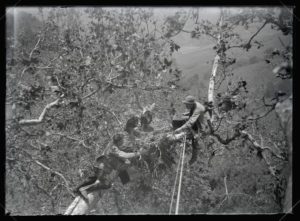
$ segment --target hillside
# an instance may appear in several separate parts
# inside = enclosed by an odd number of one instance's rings
[[[235,79],[242,78],[248,82],[250,90],[257,90],[254,88],[262,86],[264,89],[264,95],[271,98],[276,90],[282,90],[289,94],[292,92],[292,81],[290,80],[283,81],[280,79],[276,78],[272,71],[278,61],[269,64],[264,60],[268,59],[268,53],[272,52],[275,49],[283,50],[283,47],[279,39],[280,38],[284,44],[289,45],[292,40],[290,36],[285,36],[280,33],[270,29],[270,27],[266,27],[257,37],[257,41],[263,42],[263,46],[259,49],[253,47],[246,53],[240,49],[233,49],[230,55],[236,57],[236,63],[232,66],[232,70],[235,75]],[[212,65],[215,54],[213,49],[214,43],[205,37],[195,40],[186,41],[185,39],[189,37],[189,34],[185,33],[181,33],[173,40],[182,47],[174,55],[175,62],[183,71],[184,75],[180,83],[182,87],[189,89],[191,93],[197,93],[199,87],[202,93],[206,96],[209,79],[211,73]],[[256,31],[257,27],[253,27],[252,30],[243,33],[243,37],[246,38]]]

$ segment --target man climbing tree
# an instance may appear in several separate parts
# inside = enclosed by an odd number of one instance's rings
[[[196,161],[198,152],[200,148],[204,145],[202,139],[200,139],[203,133],[205,125],[204,118],[205,120],[205,107],[200,103],[195,101],[195,99],[193,96],[189,95],[183,101],[186,107],[189,111],[189,112],[183,114],[183,117],[180,119],[174,119],[173,122],[173,127],[176,128],[175,133],[179,133],[184,131],[188,135],[188,139],[191,139],[192,143],[192,156],[189,162],[191,166],[195,161]]]
[[[85,182],[76,188],[75,192],[79,193],[87,199],[87,194],[90,192],[102,189],[109,189],[112,185],[112,183],[116,176],[119,176],[123,184],[126,184],[130,179],[126,169],[130,163],[129,159],[136,157],[141,156],[141,152],[132,152],[130,153],[120,150],[123,144],[124,140],[124,134],[115,134],[113,137],[112,142],[109,143],[106,148],[103,155],[102,155],[96,159],[95,174],[93,177],[91,177]]]
[[[96,159],[96,164],[94,167],[94,176],[89,177],[87,181],[84,182],[77,187],[76,187],[74,191],[75,193],[81,195],[84,199],[88,199],[87,194],[90,192],[102,189],[109,189],[112,185],[111,181],[108,178],[109,173],[111,172],[111,168],[109,166],[107,162],[107,160],[104,156],[101,156]]]

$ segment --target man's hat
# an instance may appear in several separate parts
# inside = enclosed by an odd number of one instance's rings
[[[194,104],[195,102],[195,97],[190,95],[186,97],[182,102],[186,104]]]

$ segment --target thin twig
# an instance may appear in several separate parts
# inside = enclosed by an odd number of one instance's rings
[[[257,120],[265,117],[274,110],[275,110],[275,105],[273,105],[272,108],[271,108],[265,113],[257,117],[253,118],[247,118],[247,120]]]
[[[59,87],[66,90],[67,89],[63,87],[60,83],[57,76],[55,76],[58,83]]]
[[[78,141],[79,143],[80,144],[81,144],[85,147],[89,149],[91,148],[87,146],[84,142],[86,140],[82,140],[75,138],[71,137],[68,135],[63,134],[59,133],[55,132],[57,133],[51,133],[51,135],[57,135],[65,137],[71,140]]]
[[[38,44],[40,43],[41,37],[42,36],[40,36],[36,44],[30,53],[29,58],[30,61],[34,51],[37,50]]]

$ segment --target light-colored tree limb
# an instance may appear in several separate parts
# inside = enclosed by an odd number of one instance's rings
[[[220,58],[219,54],[217,54],[214,59],[214,63],[213,64],[211,76],[209,81],[208,94],[208,102],[213,108],[214,102],[214,97],[215,81],[218,68],[218,66]],[[221,28],[223,23],[223,14],[221,9],[221,12],[219,26],[220,30],[218,31],[220,32],[218,36],[218,45],[220,45],[222,38],[222,32]],[[213,122],[214,118],[213,119],[213,114],[211,111],[210,122]]]
[[[32,119],[24,120],[24,119],[19,121],[19,124],[22,125],[35,125],[41,123],[43,121],[46,114],[47,110],[56,105],[57,105],[60,99],[58,99],[53,102],[46,105],[46,106],[42,112],[38,119]]]
[[[267,146],[266,147],[263,143],[263,139],[261,135],[260,134],[261,140],[261,144],[258,144],[258,143],[253,137],[251,134],[244,130],[240,132],[242,133],[241,134],[245,135],[245,136],[254,146],[257,150],[262,151],[267,150],[271,152],[271,154],[278,158],[282,160],[284,160],[284,157],[277,153],[275,153],[275,151],[271,148]]]
[[[224,193],[225,197],[224,198],[217,208],[220,208],[227,199],[229,199],[229,195],[227,187],[227,177],[225,174],[224,179],[225,195]]]
[[[245,138],[249,140],[256,149],[256,150],[260,152],[262,157],[268,166],[268,168],[270,172],[273,176],[276,176],[275,171],[275,166],[272,166],[265,153],[265,150],[268,150],[274,155],[281,159],[283,159],[283,157],[279,155],[274,153],[274,152],[271,148],[263,146],[259,144],[258,143],[253,137],[253,136],[248,133],[248,132],[244,130],[240,133],[243,134]]]

